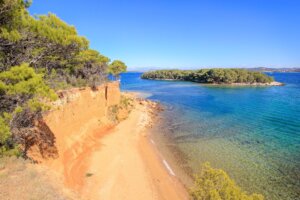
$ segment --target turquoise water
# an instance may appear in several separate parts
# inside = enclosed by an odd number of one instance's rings
[[[277,73],[269,74],[279,81],[287,84],[282,87],[230,87],[208,86],[187,82],[140,80],[141,73],[127,73],[122,75],[122,82],[121,86],[123,90],[138,91],[149,93],[149,99],[160,101],[167,109],[163,112],[165,125],[159,128],[162,134],[167,134],[175,145],[187,156],[187,164],[196,172],[202,162],[209,161],[213,167],[222,168],[242,187],[250,192],[258,192],[263,194],[269,199],[291,200],[300,199],[300,73]]]

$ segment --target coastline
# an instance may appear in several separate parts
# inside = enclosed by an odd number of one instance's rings
[[[172,168],[172,169],[176,176],[182,184],[183,184],[185,188],[189,188],[193,186],[194,182],[193,177],[194,173],[190,166],[188,166],[188,160],[189,158],[173,143],[172,138],[169,138],[169,136],[163,134],[156,129],[160,129],[160,125],[156,126],[158,127],[154,127],[154,130],[149,130],[150,133],[149,138],[150,142],[152,140],[152,144],[159,155],[160,155],[168,160],[168,162]]]
[[[149,144],[158,157],[158,159],[164,162],[164,168],[168,170],[169,174],[176,178],[176,182],[178,182],[183,185],[186,190],[194,185],[194,173],[190,166],[187,164],[189,159],[174,143],[170,137],[161,131],[161,126],[166,126],[165,116],[163,116],[161,111],[165,110],[164,106],[159,103],[154,102],[154,109],[147,110],[151,116],[151,124],[147,128],[145,133],[145,137],[142,138],[142,144],[149,146]],[[129,93],[140,100],[144,102],[149,103],[153,105],[153,101],[149,100],[145,100],[144,98],[147,94],[140,92],[134,92],[130,91],[125,93]],[[140,149],[143,151],[143,148]]]
[[[156,114],[159,110],[156,103],[139,98],[139,95],[126,93],[134,98],[134,107],[127,119],[121,122],[115,127],[107,132],[104,136],[100,138],[101,147],[90,154],[87,171],[91,176],[85,179],[80,191],[81,195],[90,199],[181,199],[188,199],[188,194],[186,189],[176,176],[174,176],[171,166],[162,156],[150,138],[151,133],[147,129],[153,125],[153,120]]]
[[[60,148],[64,147],[62,153],[59,158],[40,160],[39,164],[16,162],[8,162],[3,166],[0,165],[0,175],[6,175],[16,173],[16,170],[22,166],[22,170],[18,171],[21,181],[16,183],[12,175],[8,184],[0,184],[0,192],[5,191],[3,194],[11,199],[20,199],[21,193],[16,193],[6,188],[15,187],[21,188],[21,191],[35,191],[27,194],[28,198],[33,197],[30,195],[36,195],[37,198],[41,198],[45,195],[51,199],[56,199],[59,197],[66,199],[86,199],[93,200],[104,199],[117,200],[121,199],[140,200],[140,199],[151,200],[155,199],[162,200],[181,200],[190,199],[186,188],[180,180],[176,167],[170,158],[164,156],[152,138],[151,128],[154,124],[161,107],[158,103],[144,99],[145,94],[128,92],[121,94],[132,99],[132,109],[126,117],[116,125],[101,125],[97,128],[93,128],[93,122],[87,123],[82,132],[75,130],[74,135],[77,136],[81,132],[84,137],[74,137],[66,134],[68,129],[64,123],[63,125],[61,120],[56,120],[64,129],[62,130],[65,135],[55,132],[59,140]],[[73,102],[67,102],[63,109],[58,109],[56,114],[61,115],[60,111],[64,113],[63,117],[66,117],[69,111],[74,115],[74,102],[78,102],[75,97],[76,92],[68,95],[73,98]],[[88,90],[80,93],[81,97],[87,102],[88,96],[91,96],[90,91]],[[74,116],[72,121],[68,121],[69,126],[75,126]],[[87,115],[88,111],[83,109],[80,116]],[[31,177],[32,173],[39,174],[35,178]],[[92,111],[99,111],[93,108]],[[69,106],[72,110],[67,110]],[[81,105],[76,107],[83,108]],[[97,96],[93,93],[93,97]],[[95,106],[100,105],[95,103]]]
[[[256,83],[258,82],[252,83],[231,83],[229,84],[223,83],[217,84],[219,83],[203,84],[202,82],[202,85],[210,85],[225,86],[283,86],[284,84],[280,82],[274,81],[273,82],[267,83]]]
[[[291,169],[295,169],[297,160],[293,160],[293,155],[297,155],[296,139],[298,110],[297,102],[299,83],[299,76],[295,74],[274,74],[275,80],[285,83],[284,87],[254,86],[237,86],[230,87],[215,85],[210,86],[198,84],[192,82],[174,81],[153,81],[140,79],[140,73],[123,75],[123,90],[134,90],[153,93],[151,99],[161,102],[165,109],[157,121],[162,123],[157,128],[158,132],[153,131],[151,137],[157,145],[163,143],[158,147],[160,152],[167,158],[174,172],[179,176],[175,168],[177,163],[185,169],[185,162],[193,169],[192,173],[197,173],[204,162],[208,161],[213,167],[224,170],[242,189],[248,192],[254,192],[263,194],[269,199],[293,199],[298,196],[297,183],[297,172]],[[174,154],[176,162],[181,155],[175,150],[176,147],[183,152],[184,160],[172,164],[170,157]],[[161,139],[152,136],[164,136],[166,140],[161,143]],[[170,156],[164,152],[169,148]],[[283,145],[290,145],[290,150]],[[187,174],[191,174],[187,168]],[[290,187],[286,188],[289,183]]]
[[[261,83],[257,82],[251,83],[202,83],[191,81],[182,80],[178,79],[158,79],[148,78],[144,80],[149,80],[166,81],[180,81],[196,83],[203,85],[212,86],[284,86],[284,83],[279,82],[275,81],[268,83]]]

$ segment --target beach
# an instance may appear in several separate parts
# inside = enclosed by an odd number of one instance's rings
[[[0,195],[13,199],[19,199],[23,192],[15,193],[10,188],[18,187],[39,198],[45,194],[54,200],[57,196],[72,199],[189,199],[188,190],[193,184],[192,175],[199,172],[199,166],[208,161],[215,168],[224,170],[244,190],[250,193],[260,192],[268,199],[295,199],[298,195],[298,160],[292,158],[300,152],[297,147],[299,138],[293,134],[298,131],[299,107],[296,101],[290,101],[290,98],[297,99],[299,84],[298,74],[289,74],[289,79],[283,79],[281,74],[275,74],[284,81],[291,80],[283,87],[206,87],[196,83],[182,82],[152,81],[140,79],[140,73],[124,74],[120,92],[119,83],[115,82],[101,86],[96,90],[85,88],[74,89],[60,92],[60,99],[53,103],[53,110],[45,115],[41,128],[50,136],[55,137],[54,146],[41,146],[43,151],[37,145],[31,148],[29,154],[39,165],[27,163],[25,170],[17,172],[21,181],[16,183],[13,176],[22,164],[5,164],[0,170],[0,174],[5,182],[0,189]],[[264,101],[273,102],[272,106],[266,107]],[[34,179],[31,174],[38,174]],[[125,105],[130,105],[126,110]],[[286,184],[291,185],[287,189]],[[284,125],[285,129],[280,129]]]
[[[105,134],[99,141],[101,148],[91,153],[90,159],[87,172],[93,174],[86,178],[80,190],[83,197],[89,199],[187,199],[188,196],[184,187],[170,171],[166,167],[161,157],[157,154],[157,150],[154,145],[150,142],[145,128],[151,124],[151,115],[149,111],[149,107],[145,104],[137,103],[127,119],[122,122]]]
[[[2,0],[0,6],[0,200],[103,200],[212,200],[300,200],[300,60],[296,52],[300,52],[299,27],[295,26],[300,20],[300,1],[224,1],[220,4],[216,1],[141,1],[137,2],[93,1],[84,4],[72,1],[53,1],[33,2],[29,0]]]
[[[1,184],[0,195],[5,199],[20,199],[23,193],[15,193],[9,188],[18,187],[22,191],[27,191],[38,199],[45,195],[50,199],[55,199],[59,196],[65,199],[87,199],[91,200],[106,199],[127,199],[134,200],[142,199],[149,200],[188,199],[189,195],[186,188],[179,180],[167,158],[161,154],[149,128],[154,125],[157,116],[161,109],[159,104],[142,98],[145,94],[119,92],[117,83],[108,85],[107,100],[104,100],[103,91],[100,87],[96,93],[89,89],[68,91],[56,104],[60,105],[60,109],[55,109],[45,117],[45,122],[55,135],[57,153],[54,158],[42,159],[37,147],[30,149],[30,155],[40,164],[35,164],[28,162],[7,160],[0,170],[0,175],[8,177],[7,184]],[[98,105],[121,105],[122,99],[130,99],[130,109],[121,109],[116,113],[121,119],[113,125],[110,117],[111,113]],[[10,174],[14,174],[21,165],[23,169],[19,173],[20,180],[17,184]],[[44,183],[49,185],[47,189],[41,188]],[[27,195],[24,199],[29,199],[32,197]],[[38,174],[34,179],[31,174]]]

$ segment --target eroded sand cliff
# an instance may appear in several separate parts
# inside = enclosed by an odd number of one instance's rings
[[[60,99],[53,104],[53,110],[45,115],[38,125],[45,130],[52,137],[49,148],[41,148],[41,145],[33,145],[29,151],[32,158],[60,177],[65,187],[71,190],[84,199],[187,199],[188,196],[184,187],[177,179],[175,174],[171,174],[164,164],[166,160],[161,157],[155,146],[149,142],[149,134],[146,130],[147,126],[151,125],[157,103],[136,98],[132,95],[126,94],[121,94],[118,82],[105,84],[92,91],[90,88],[68,90],[59,92]],[[49,154],[44,152],[52,148]],[[126,108],[130,104],[130,112]],[[48,146],[45,141],[43,147]],[[120,119],[126,119],[119,123]]]

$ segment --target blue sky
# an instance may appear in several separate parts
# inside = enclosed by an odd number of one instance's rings
[[[80,35],[84,35],[90,40],[91,48],[95,49],[112,59],[121,59],[128,65],[131,70],[150,68],[193,68],[216,67],[256,67],[260,66],[271,67],[300,67],[300,0],[90,0],[86,1],[80,0],[34,0],[30,10],[31,14],[45,14],[49,12],[54,13],[68,23],[76,26]]]

